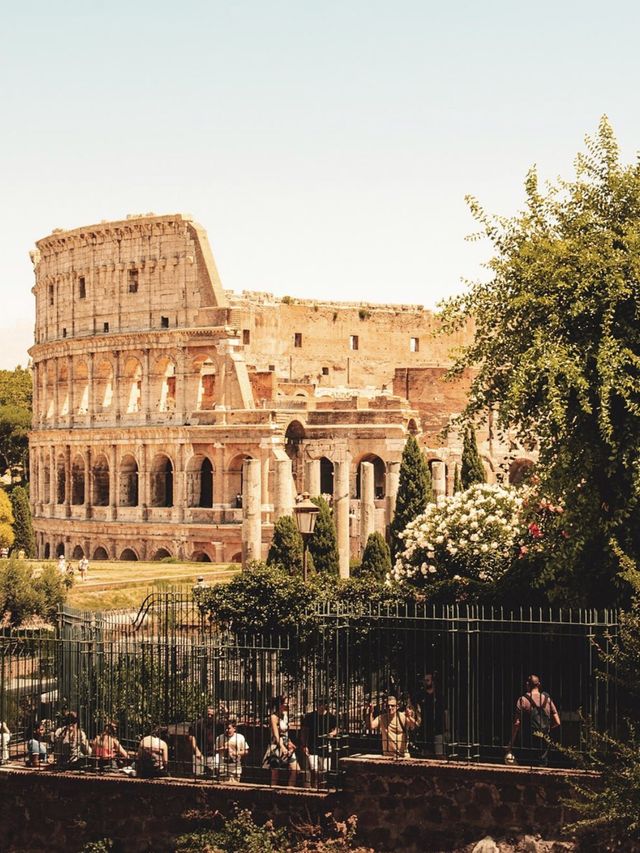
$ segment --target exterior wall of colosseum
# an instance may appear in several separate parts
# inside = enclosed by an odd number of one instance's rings
[[[455,435],[444,442],[439,432],[463,406],[468,384],[444,382],[449,349],[463,343],[470,329],[454,338],[437,337],[435,316],[415,306],[376,306],[275,299],[267,294],[228,294],[223,290],[204,230],[185,215],[147,216],[57,232],[37,242],[34,253],[36,313],[35,343],[31,350],[34,382],[34,418],[31,445],[32,500],[39,556],[141,559],[179,558],[224,561],[265,553],[276,517],[290,511],[296,492],[333,495],[343,573],[348,571],[349,553],[358,554],[369,531],[386,529],[393,512],[399,462],[408,431],[417,434],[434,466],[439,490],[451,490],[454,465],[462,449]],[[479,436],[490,479],[503,476],[526,455],[516,445],[497,441],[490,428]]]

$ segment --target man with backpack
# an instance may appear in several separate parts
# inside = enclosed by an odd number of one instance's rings
[[[507,755],[512,755],[511,751],[520,733],[523,763],[547,766],[548,762],[549,746],[548,738],[552,729],[561,726],[559,714],[549,694],[542,691],[540,678],[536,675],[529,675],[526,684],[527,692],[520,696],[516,704],[516,713],[513,725],[509,750]]]

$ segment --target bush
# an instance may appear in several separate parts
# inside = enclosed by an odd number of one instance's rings
[[[10,496],[14,518],[14,531],[15,537],[13,545],[16,550],[23,550],[26,557],[31,558],[35,557],[35,537],[33,529],[30,504],[27,489],[21,486],[17,486],[13,488]]]
[[[464,434],[462,459],[461,462],[461,486],[465,490],[478,483],[485,483],[486,477],[484,466],[478,452],[475,432],[472,428],[468,428]]]
[[[331,509],[322,496],[311,499],[320,509],[316,521],[314,531],[310,538],[308,548],[311,555],[316,572],[339,576],[339,557],[336,532]]]
[[[238,810],[234,819],[225,821],[219,830],[201,830],[177,838],[176,853],[284,853],[289,847],[284,829],[275,829],[271,821],[262,826],[256,824],[249,810]]]
[[[283,516],[275,523],[273,536],[267,558],[267,565],[279,565],[290,574],[302,574],[303,568],[303,542],[294,520],[291,516]]]
[[[362,561],[356,576],[364,577],[369,576],[381,582],[384,580],[391,570],[391,558],[389,548],[383,536],[379,532],[375,532],[369,535],[363,554]]]
[[[30,565],[12,555],[0,572],[0,612],[9,612],[9,620],[12,625],[18,625],[28,617],[36,615],[51,622],[56,618],[58,606],[64,602],[67,593],[65,582],[55,567],[49,564],[42,567],[39,574],[35,575]]]
[[[13,544],[15,538],[13,530],[11,526],[14,522],[14,517],[11,502],[4,489],[0,489],[0,548],[10,548]]]
[[[518,533],[518,512],[523,502],[514,490],[483,484],[478,484],[465,491],[445,499],[441,505],[430,505],[425,512],[410,523],[401,538],[404,546],[391,573],[394,580],[406,580],[419,587],[430,588],[435,582],[469,580],[491,583],[501,579],[513,564]]]

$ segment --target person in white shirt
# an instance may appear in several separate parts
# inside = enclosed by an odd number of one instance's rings
[[[215,745],[214,763],[216,775],[219,779],[236,783],[240,781],[242,773],[242,760],[249,750],[245,737],[237,732],[237,721],[231,717],[226,724],[225,732],[216,738]]]
[[[11,733],[5,721],[0,722],[0,763],[6,763],[9,759],[9,750],[8,746],[11,737]]]

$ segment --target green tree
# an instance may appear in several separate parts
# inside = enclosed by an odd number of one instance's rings
[[[321,497],[311,499],[320,508],[316,521],[314,531],[310,538],[308,548],[316,571],[330,575],[339,575],[339,556],[336,532],[331,510],[327,502]]]
[[[458,463],[456,463],[454,469],[453,492],[454,494],[463,490]]]
[[[461,472],[460,476],[462,488],[464,490],[477,483],[482,483],[486,482],[485,470],[478,451],[475,430],[470,427],[465,430],[463,444],[463,450],[461,462]]]
[[[494,255],[488,265],[493,279],[473,284],[468,291],[444,304],[443,329],[449,332],[474,318],[475,341],[461,352],[450,373],[454,378],[472,366],[476,372],[461,423],[468,425],[494,411],[498,429],[511,428],[521,440],[539,443],[538,474],[543,489],[564,499],[567,539],[546,568],[566,603],[602,605],[616,599],[615,579],[617,564],[610,542],[617,541],[632,558],[640,557],[640,260],[640,162],[623,166],[608,119],[602,118],[596,137],[586,139],[586,152],[577,156],[575,177],[540,190],[535,169],[531,169],[525,181],[526,207],[512,218],[492,217],[471,197],[468,202],[484,236],[492,242]]]
[[[5,548],[10,548],[13,544],[15,536],[12,526],[14,522],[14,517],[11,502],[5,491],[0,488],[0,547]]]
[[[292,574],[302,574],[303,566],[303,542],[294,520],[291,516],[281,516],[275,524],[273,535],[267,558],[267,565],[279,565]]]
[[[391,558],[389,548],[383,536],[379,532],[375,532],[369,535],[363,554],[361,564],[357,572],[357,577],[372,577],[382,582],[391,570]]]
[[[432,500],[432,487],[430,471],[424,456],[414,436],[410,435],[407,439],[402,456],[399,475],[399,484],[394,517],[391,526],[391,555],[394,560],[402,547],[400,536],[408,524],[425,511],[428,502]]]
[[[0,405],[0,467],[2,471],[11,470],[16,467],[20,467],[25,477],[28,469],[28,434],[31,427],[32,414],[30,410],[11,404],[6,405]]]
[[[14,523],[13,527],[15,538],[13,545],[16,550],[23,550],[26,557],[31,558],[35,557],[35,537],[32,522],[31,511],[27,489],[21,486],[17,486],[12,489],[10,496],[14,519]]]
[[[30,370],[17,366],[14,371],[8,370],[0,370],[0,405],[14,405],[31,410],[32,404],[32,380]]]

